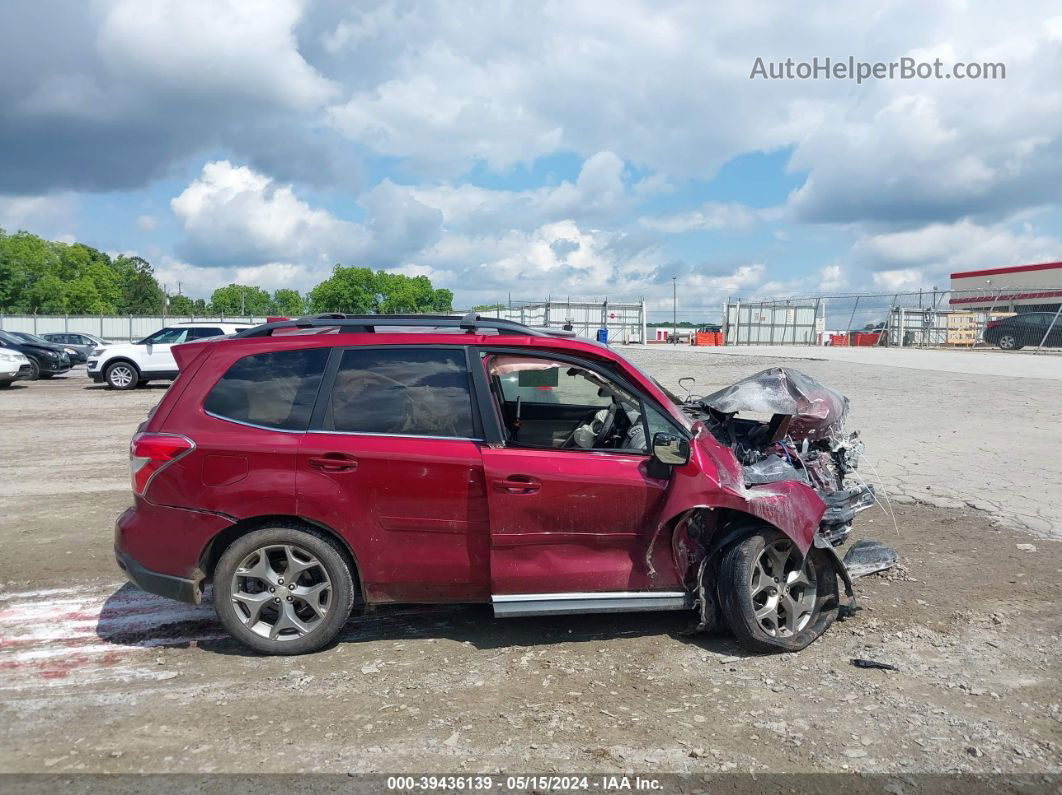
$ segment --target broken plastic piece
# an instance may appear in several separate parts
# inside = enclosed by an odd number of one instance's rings
[[[769,368],[701,399],[700,403],[724,414],[735,414],[741,412],[790,415],[793,417],[787,432],[794,441],[827,439],[842,433],[849,403],[845,396],[821,384],[811,377],[797,370],[789,368]]]
[[[890,568],[898,563],[898,556],[895,550],[886,545],[874,540],[863,539],[855,543],[848,551],[844,558],[844,565],[853,579]]]
[[[771,455],[761,460],[743,467],[745,485],[764,484],[783,481],[794,481],[807,482],[802,472],[798,470],[778,456]]]
[[[876,669],[896,671],[901,670],[896,666],[882,662],[860,658],[854,658],[850,661],[855,667],[867,669]]]

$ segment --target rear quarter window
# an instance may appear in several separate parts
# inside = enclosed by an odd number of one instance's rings
[[[253,354],[236,361],[212,389],[204,403],[204,410],[220,418],[264,427],[284,430],[303,431],[307,429],[329,352],[328,347]]]

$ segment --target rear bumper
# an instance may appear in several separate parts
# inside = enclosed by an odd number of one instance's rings
[[[146,592],[192,604],[199,604],[202,598],[201,581],[164,574],[147,569],[130,556],[125,554],[116,547],[115,554],[117,564],[125,573],[130,582]]]
[[[114,548],[117,562],[132,582],[145,591],[192,603],[199,603],[203,584],[207,577],[201,566],[208,548],[218,533],[233,525],[233,520],[210,513],[155,505],[137,497],[135,506],[129,508],[118,517],[115,525]]]

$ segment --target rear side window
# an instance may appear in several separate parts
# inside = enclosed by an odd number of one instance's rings
[[[464,352],[460,350],[398,349],[348,349],[343,353],[325,418],[325,427],[334,431],[374,434],[393,434],[471,438],[475,435],[467,367]]]
[[[188,330],[188,335],[187,339],[190,340],[219,336],[223,334],[223,330],[219,328],[207,327],[193,327]]]
[[[235,362],[210,392],[204,404],[204,409],[209,413],[222,418],[276,429],[302,431],[307,429],[329,352],[327,348],[281,351],[249,355]]]

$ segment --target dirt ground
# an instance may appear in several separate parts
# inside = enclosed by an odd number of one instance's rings
[[[686,635],[687,616],[667,614],[495,620],[487,607],[386,609],[352,621],[337,645],[301,659],[257,657],[226,639],[209,606],[194,608],[146,595],[124,583],[112,560],[112,521],[129,502],[126,444],[163,387],[116,393],[92,386],[81,371],[67,377],[0,391],[0,536],[5,558],[0,587],[0,772],[571,772],[858,771],[869,772],[1062,772],[1062,610],[1062,542],[1030,535],[1004,516],[970,508],[926,506],[904,485],[902,468],[887,472],[903,501],[894,504],[896,524],[878,508],[861,514],[855,536],[885,539],[900,551],[900,569],[856,581],[864,610],[797,655],[748,657],[725,635]],[[930,383],[931,393],[895,390],[899,375],[845,362],[811,362],[803,368],[831,384],[851,384],[854,427],[862,427],[877,461],[896,453],[892,427],[871,425],[928,403],[964,407],[940,432],[966,439],[973,460],[982,443],[971,430],[1000,421],[989,391],[976,400],[966,379],[949,394],[946,378]],[[1036,383],[1022,392],[1021,415],[1056,424],[1060,387]],[[638,362],[671,386],[689,365],[682,352],[646,351]],[[712,369],[721,384],[774,363],[770,359],[740,357]],[[1007,477],[1054,482],[1062,456],[1055,447],[1045,476],[1043,458]],[[931,479],[934,464],[919,445],[907,452],[911,467]],[[862,670],[849,662],[856,657],[893,663],[900,671]],[[960,473],[944,478],[949,497],[964,494]],[[875,399],[876,384],[890,390]]]

